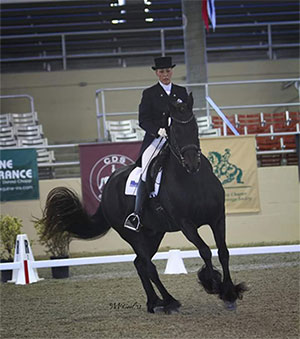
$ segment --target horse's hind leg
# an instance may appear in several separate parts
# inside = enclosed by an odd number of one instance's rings
[[[172,297],[166,289],[160,280],[155,265],[149,260],[143,257],[139,256],[139,259],[135,262],[138,273],[142,281],[145,290],[147,295],[147,308],[148,312],[153,313],[163,311],[168,314],[178,311],[181,305],[179,301]],[[163,299],[161,300],[156,294],[153,288],[151,281],[155,284],[161,295]]]
[[[147,308],[148,312],[153,313],[157,312],[163,308],[164,312],[169,313],[177,310],[181,306],[179,302],[170,295],[161,282],[158,275],[155,265],[151,261],[151,259],[158,249],[160,243],[164,235],[164,232],[150,237],[144,236],[142,232],[136,233],[131,232],[130,237],[121,234],[121,236],[131,245],[137,255],[137,257],[134,262],[136,268],[147,296]],[[163,300],[158,297],[152,285],[151,281],[156,285],[162,296]]]
[[[177,300],[170,294],[169,293],[162,283],[160,279],[155,265],[149,260],[147,263],[147,269],[149,276],[151,280],[156,286],[160,293],[163,299],[163,309],[165,313],[170,314],[175,313],[173,312],[178,312],[180,307],[181,307],[181,303]]]
[[[198,277],[200,282],[208,294],[219,294],[220,290],[221,282],[221,274],[215,269],[213,267],[211,257],[212,259],[212,254],[209,247],[198,234],[196,226],[187,220],[182,220],[182,231],[188,240],[194,244],[198,248],[201,258],[204,260],[205,264],[198,272]]]
[[[160,280],[156,267],[152,262],[151,259],[158,249],[160,243],[164,234],[163,235],[157,234],[155,236],[145,237],[144,250],[148,251],[148,255],[144,262],[145,266],[142,267],[147,271],[147,275],[156,286],[162,296],[163,300],[155,300],[155,303],[149,304],[149,299],[147,305],[149,312],[149,306],[151,306],[154,312],[159,311],[163,306],[163,311],[169,314],[175,312],[177,312],[181,305],[179,301],[178,301],[171,295],[169,293],[164,286]]]
[[[148,276],[146,268],[146,264],[142,257],[138,256],[137,256],[134,262],[134,264],[138,273],[147,296],[147,311],[150,313],[155,313],[155,312],[160,310],[163,306],[163,302],[157,295]]]
[[[223,272],[223,281],[221,287],[220,294],[220,298],[224,301],[227,308],[230,309],[236,309],[236,302],[237,298],[242,299],[243,294],[247,289],[246,285],[242,283],[234,285],[231,278],[229,268],[229,252],[225,240],[225,215],[223,215],[216,224],[212,226],[214,236],[218,250],[218,254],[219,260],[222,266]]]
[[[147,297],[147,311],[150,313],[154,313],[160,309],[163,305],[163,301],[159,298],[152,285],[151,281],[149,277],[147,266],[148,266],[148,262],[154,254],[155,254],[164,235],[164,233],[158,234],[152,240],[151,244],[145,241],[145,237],[140,233],[131,234],[130,239],[123,238],[129,242],[132,247],[137,255],[136,259],[134,260],[134,264],[136,268],[138,274],[140,278]]]

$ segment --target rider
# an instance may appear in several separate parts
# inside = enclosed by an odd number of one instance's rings
[[[139,231],[140,225],[140,217],[143,204],[147,195],[146,188],[146,176],[148,167],[151,161],[159,152],[166,141],[166,129],[168,121],[167,113],[169,99],[179,102],[186,102],[188,97],[187,91],[184,87],[173,84],[171,80],[173,73],[173,69],[176,65],[172,63],[172,57],[159,57],[154,59],[156,65],[152,67],[158,79],[158,83],[151,87],[144,90],[142,96],[141,102],[139,106],[139,124],[146,132],[141,148],[138,164],[141,160],[142,174],[138,185],[134,211],[125,220],[124,226],[135,231]]]

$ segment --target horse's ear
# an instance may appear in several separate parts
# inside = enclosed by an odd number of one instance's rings
[[[191,92],[188,97],[187,104],[189,109],[192,110],[194,102],[194,101],[193,97],[192,92]]]

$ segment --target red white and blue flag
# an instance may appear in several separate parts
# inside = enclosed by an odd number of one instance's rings
[[[215,0],[202,0],[202,17],[207,31],[209,31],[209,20],[210,22],[214,32],[215,31],[216,25],[216,20],[215,7],[215,3],[214,5]]]

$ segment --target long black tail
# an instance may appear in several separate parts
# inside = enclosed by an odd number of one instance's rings
[[[50,191],[47,197],[45,208],[43,214],[43,221],[49,234],[56,235],[59,233],[68,232],[75,237],[83,239],[89,239],[102,236],[106,234],[110,228],[103,214],[101,204],[93,216],[90,216],[84,209],[77,195],[69,189],[65,187],[56,187]]]

